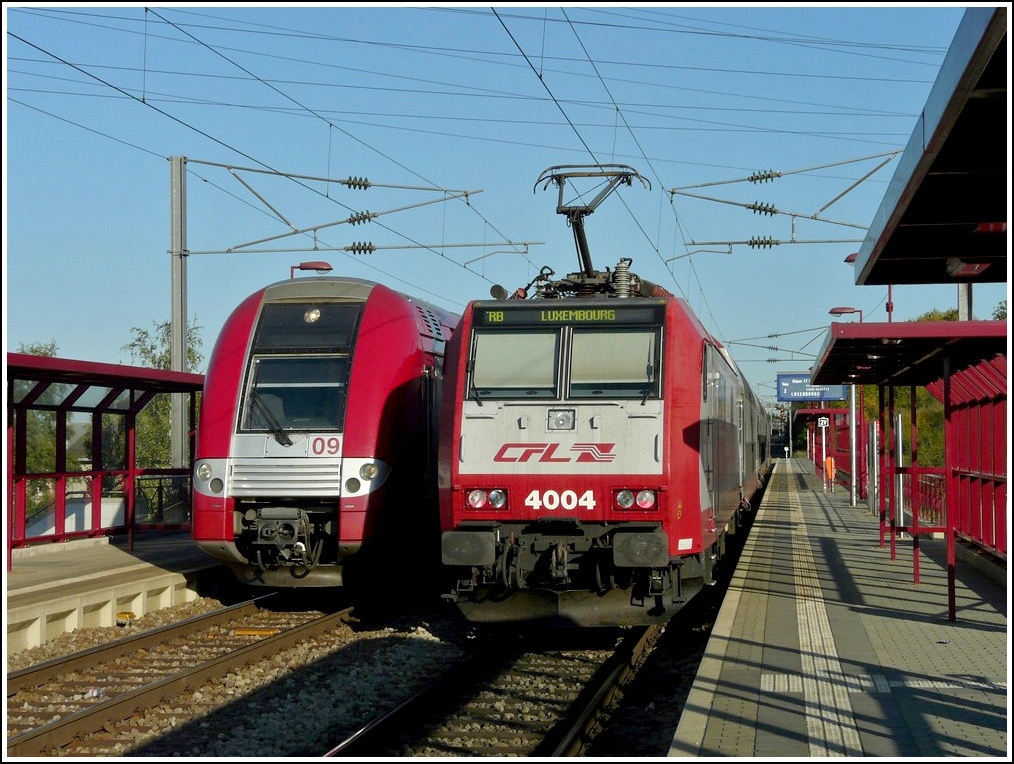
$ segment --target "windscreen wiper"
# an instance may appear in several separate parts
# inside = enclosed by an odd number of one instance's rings
[[[253,390],[250,395],[250,399],[256,410],[266,423],[274,438],[278,443],[284,446],[291,446],[293,443],[257,390]]]

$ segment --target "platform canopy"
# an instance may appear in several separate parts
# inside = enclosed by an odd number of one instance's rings
[[[1008,281],[1008,231],[1011,131],[1008,95],[1007,7],[968,7],[962,19],[922,113],[899,162],[880,207],[854,261],[855,285],[998,283]]]
[[[1004,282],[1008,280],[1008,244],[1010,119],[1008,105],[1007,7],[967,7],[917,125],[902,156],[894,176],[855,261],[856,285],[891,284],[895,285]],[[810,372],[813,385],[847,384],[928,385],[944,377],[944,358],[949,359],[949,373],[1007,354],[1007,321],[865,322],[854,323],[831,323],[828,335]]]
[[[13,392],[7,406],[14,408],[63,409],[72,411],[125,410],[135,405],[138,400],[146,401],[157,393],[195,393],[201,390],[204,377],[198,374],[18,353],[7,353],[7,378]]]
[[[950,359],[950,374],[1007,352],[1007,324],[1003,321],[953,321],[842,323],[833,322],[811,373],[811,384],[848,384],[911,385],[924,386],[939,380],[944,376],[944,359]]]

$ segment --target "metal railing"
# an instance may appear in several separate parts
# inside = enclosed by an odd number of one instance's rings
[[[189,529],[191,520],[190,469],[138,469],[132,473],[122,470],[39,473],[13,476],[9,506],[9,545],[14,548],[44,543],[56,543],[74,539],[114,535],[140,530],[163,528]]]

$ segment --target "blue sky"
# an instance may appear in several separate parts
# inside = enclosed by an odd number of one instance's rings
[[[572,232],[556,212],[557,190],[535,182],[549,166],[603,163],[630,165],[646,180],[618,188],[584,221],[593,261],[601,269],[629,256],[635,273],[687,299],[709,330],[726,343],[760,397],[774,400],[776,374],[806,370],[820,349],[835,306],[857,307],[867,321],[885,321],[886,286],[857,286],[845,257],[859,249],[965,9],[958,5],[527,5],[179,5],[171,7],[6,4],[4,8],[4,335],[8,353],[28,344],[55,342],[62,357],[125,364],[132,326],[147,329],[171,316],[170,157],[187,157],[187,313],[201,329],[205,360],[228,313],[252,291],[289,276],[292,264],[324,259],[339,273],[374,280],[457,311],[498,283],[513,292],[547,265],[559,276],[579,270]],[[894,286],[894,321],[957,306],[956,287]],[[1009,292],[1009,283],[975,287],[974,318],[987,318]],[[749,175],[770,169],[782,174],[777,180],[751,184]],[[325,179],[368,179],[366,191]],[[746,205],[773,205],[776,215],[756,214]],[[772,247],[749,247],[756,237],[784,242]],[[572,193],[594,196],[598,188],[574,184]],[[362,211],[378,215],[369,223],[348,222]]]

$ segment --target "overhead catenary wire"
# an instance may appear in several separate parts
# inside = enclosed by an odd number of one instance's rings
[[[583,72],[574,76],[593,76],[601,81],[609,94],[609,99],[600,99],[599,108],[609,108],[616,124],[624,127],[636,138],[641,126],[629,117],[637,112],[631,110],[651,105],[648,99],[640,99],[642,103],[634,104],[632,99],[613,98],[611,87],[623,80],[613,77],[603,76],[605,72],[600,70],[600,64],[605,62],[615,66],[631,66],[634,62],[618,60],[623,56],[611,55],[593,56],[591,50],[584,49],[584,58],[578,56],[570,57],[554,55],[546,55],[547,50],[553,53],[558,52],[543,41],[542,59],[537,71],[542,80],[554,76],[554,69],[569,61],[585,63],[590,59],[594,75]],[[215,29],[229,27],[235,32],[251,32],[256,26],[258,34],[262,36],[275,35],[276,30],[281,34],[292,36],[301,34],[306,41],[316,40],[337,39],[323,34],[319,34],[314,31],[286,30],[267,25],[257,25],[250,21],[230,19],[228,24],[219,24],[220,14],[196,13],[187,9],[173,9],[169,11],[162,11],[167,14],[178,14],[173,16],[177,21],[182,18],[199,19],[203,29]],[[454,56],[465,62],[466,56],[473,60],[500,58],[501,61],[512,61],[511,66],[518,66],[518,56],[511,57],[499,51],[483,51],[481,45],[470,45],[467,50],[462,46],[455,48],[442,46],[438,43],[431,46],[416,46],[416,50],[449,57]],[[623,21],[636,16],[641,16],[632,23],[640,25],[647,32],[657,32],[672,19],[656,11],[644,9],[640,10],[628,9],[609,11],[598,9],[596,13],[614,18],[623,17]],[[114,11],[106,11],[101,14],[81,12],[77,9],[44,9],[42,12],[54,15],[60,14],[68,18],[72,16],[85,24],[105,23],[108,18],[111,24],[118,23],[124,15]],[[789,35],[773,33],[742,35],[743,39],[757,39],[764,38],[770,42],[793,44],[799,43],[821,45],[843,49],[850,47],[856,51],[862,50],[862,45],[850,46],[844,43],[840,44],[836,41],[814,39],[810,40],[791,39]],[[808,78],[815,79],[821,75],[815,72],[800,71],[796,72],[777,71],[778,67],[772,66],[764,66],[751,69],[744,68],[744,72],[750,77],[767,76],[795,77],[800,80]],[[578,33],[584,35],[583,31],[602,26],[601,20],[586,21],[575,19],[575,13],[567,13],[567,18],[557,18],[549,20],[551,24],[566,24]],[[427,115],[411,114],[403,111],[399,116],[396,109],[384,110],[391,113],[387,116],[391,121],[411,116],[413,120],[413,125],[403,125],[401,129],[414,129],[421,120],[445,118],[441,115]],[[151,87],[152,77],[144,80],[139,80],[142,85],[140,92],[140,101],[146,101],[156,105],[159,97]],[[701,293],[703,300],[707,300],[709,292],[702,286],[700,275],[695,271],[699,264],[690,259],[688,263],[690,271],[689,279]],[[243,79],[260,80],[282,90],[287,89],[286,80],[259,77],[256,73],[257,67],[250,67],[251,75],[244,75]],[[362,67],[360,72],[347,67],[349,76],[342,78],[342,84],[350,84],[360,87],[367,85],[359,79],[368,72],[366,67]],[[497,97],[493,87],[481,93],[479,88],[474,88],[471,93],[460,87],[457,94],[462,96],[469,95],[476,98],[488,98]],[[675,73],[679,71],[689,72],[694,71],[721,71],[722,67],[697,66],[685,67],[675,67],[664,65],[666,70]],[[244,53],[255,55],[270,55],[269,50],[255,50],[253,45],[241,45],[230,48],[219,46],[219,50],[226,52],[245,48]],[[315,104],[310,104],[304,99],[295,99],[295,103],[307,103],[312,107],[310,111],[318,115],[314,119],[322,117],[331,125],[335,122],[331,113],[317,108]],[[385,40],[369,40],[355,39],[355,35],[351,35],[346,39],[341,40],[343,44],[368,45],[386,44]],[[491,11],[479,9],[449,9],[438,9],[433,12],[452,13],[467,11],[476,15],[486,14],[493,19]],[[447,78],[445,82],[437,82],[438,78],[432,78],[436,85],[433,90],[441,89],[450,94],[456,85]],[[273,110],[277,113],[297,114],[302,110],[300,106],[296,106],[289,102],[281,109],[276,106]],[[308,83],[315,82],[321,83],[325,79],[320,77],[293,77],[292,83],[304,86]],[[643,71],[656,68],[663,68],[662,62],[636,62]],[[220,103],[221,108],[261,108],[255,104],[238,104]],[[882,51],[897,49],[901,46],[870,46],[866,49],[875,54]],[[200,76],[201,72],[190,72],[178,71],[166,76],[189,77]],[[142,74],[148,74],[149,68],[150,56],[146,55],[144,59],[144,68],[136,70]],[[470,136],[478,140],[486,140],[491,142],[499,140],[498,136],[485,135],[487,136]],[[312,62],[310,56],[300,56],[304,64],[326,65],[326,62]],[[522,14],[524,11],[516,9],[509,14],[501,12],[504,18],[508,19]],[[194,98],[189,102],[215,104],[214,98],[200,99]],[[418,72],[390,72],[386,76],[414,75]],[[584,131],[584,123],[574,118],[573,124],[577,130]],[[362,124],[370,122],[380,126],[383,119],[361,119]],[[366,114],[350,108],[348,116],[354,118]],[[447,118],[454,117],[461,120],[468,119],[470,115],[451,115],[444,110]],[[673,206],[672,211],[673,217],[680,226],[683,222]],[[423,77],[406,77],[404,81],[407,82],[411,79],[422,84]],[[653,157],[649,169],[658,177]],[[497,241],[507,241],[516,237],[505,236],[497,237]],[[684,294],[691,289],[691,284],[679,287]],[[657,242],[658,236],[645,234],[645,238]],[[933,51],[925,51],[937,55],[942,55],[944,48]],[[687,234],[683,236],[684,243],[695,240]],[[756,94],[739,93],[735,96],[746,98]],[[566,108],[568,98],[560,98],[559,102]],[[717,37],[722,35],[712,29],[706,32]],[[184,70],[186,66],[162,68]],[[538,16],[545,16],[547,11],[540,9]],[[390,49],[404,48],[405,46],[391,45]],[[659,251],[661,246],[657,243],[653,243],[655,250]],[[789,103],[789,99],[777,99],[782,103]],[[708,314],[713,313],[708,306],[704,312]],[[18,103],[9,96],[8,103]],[[702,29],[691,30],[696,33],[706,31]],[[128,88],[124,88],[125,94],[132,93]],[[190,29],[197,31],[198,27],[191,25]],[[913,48],[911,52],[913,58],[917,51]],[[525,119],[519,119],[516,123],[525,123]],[[102,70],[91,68],[92,73]],[[806,103],[806,99],[800,98],[799,102]],[[737,108],[737,111],[744,112],[744,108]],[[835,105],[834,109],[839,110],[841,106]],[[731,72],[735,67],[726,67]],[[217,188],[221,188],[212,182],[211,185]],[[180,62],[188,59],[180,57]],[[460,130],[463,135],[468,130]],[[882,111],[886,116],[890,112]],[[145,19],[154,18],[146,15]],[[187,91],[194,91],[191,86]],[[282,61],[281,56],[275,60]],[[427,240],[418,238],[419,242]],[[412,88],[404,88],[406,92]],[[187,102],[180,99],[179,103]],[[428,246],[419,243],[418,246]],[[302,83],[295,82],[303,79]],[[521,144],[522,140],[514,143]],[[514,96],[524,94],[510,94]],[[539,142],[532,142],[533,146]],[[743,128],[749,129],[748,125]]]

